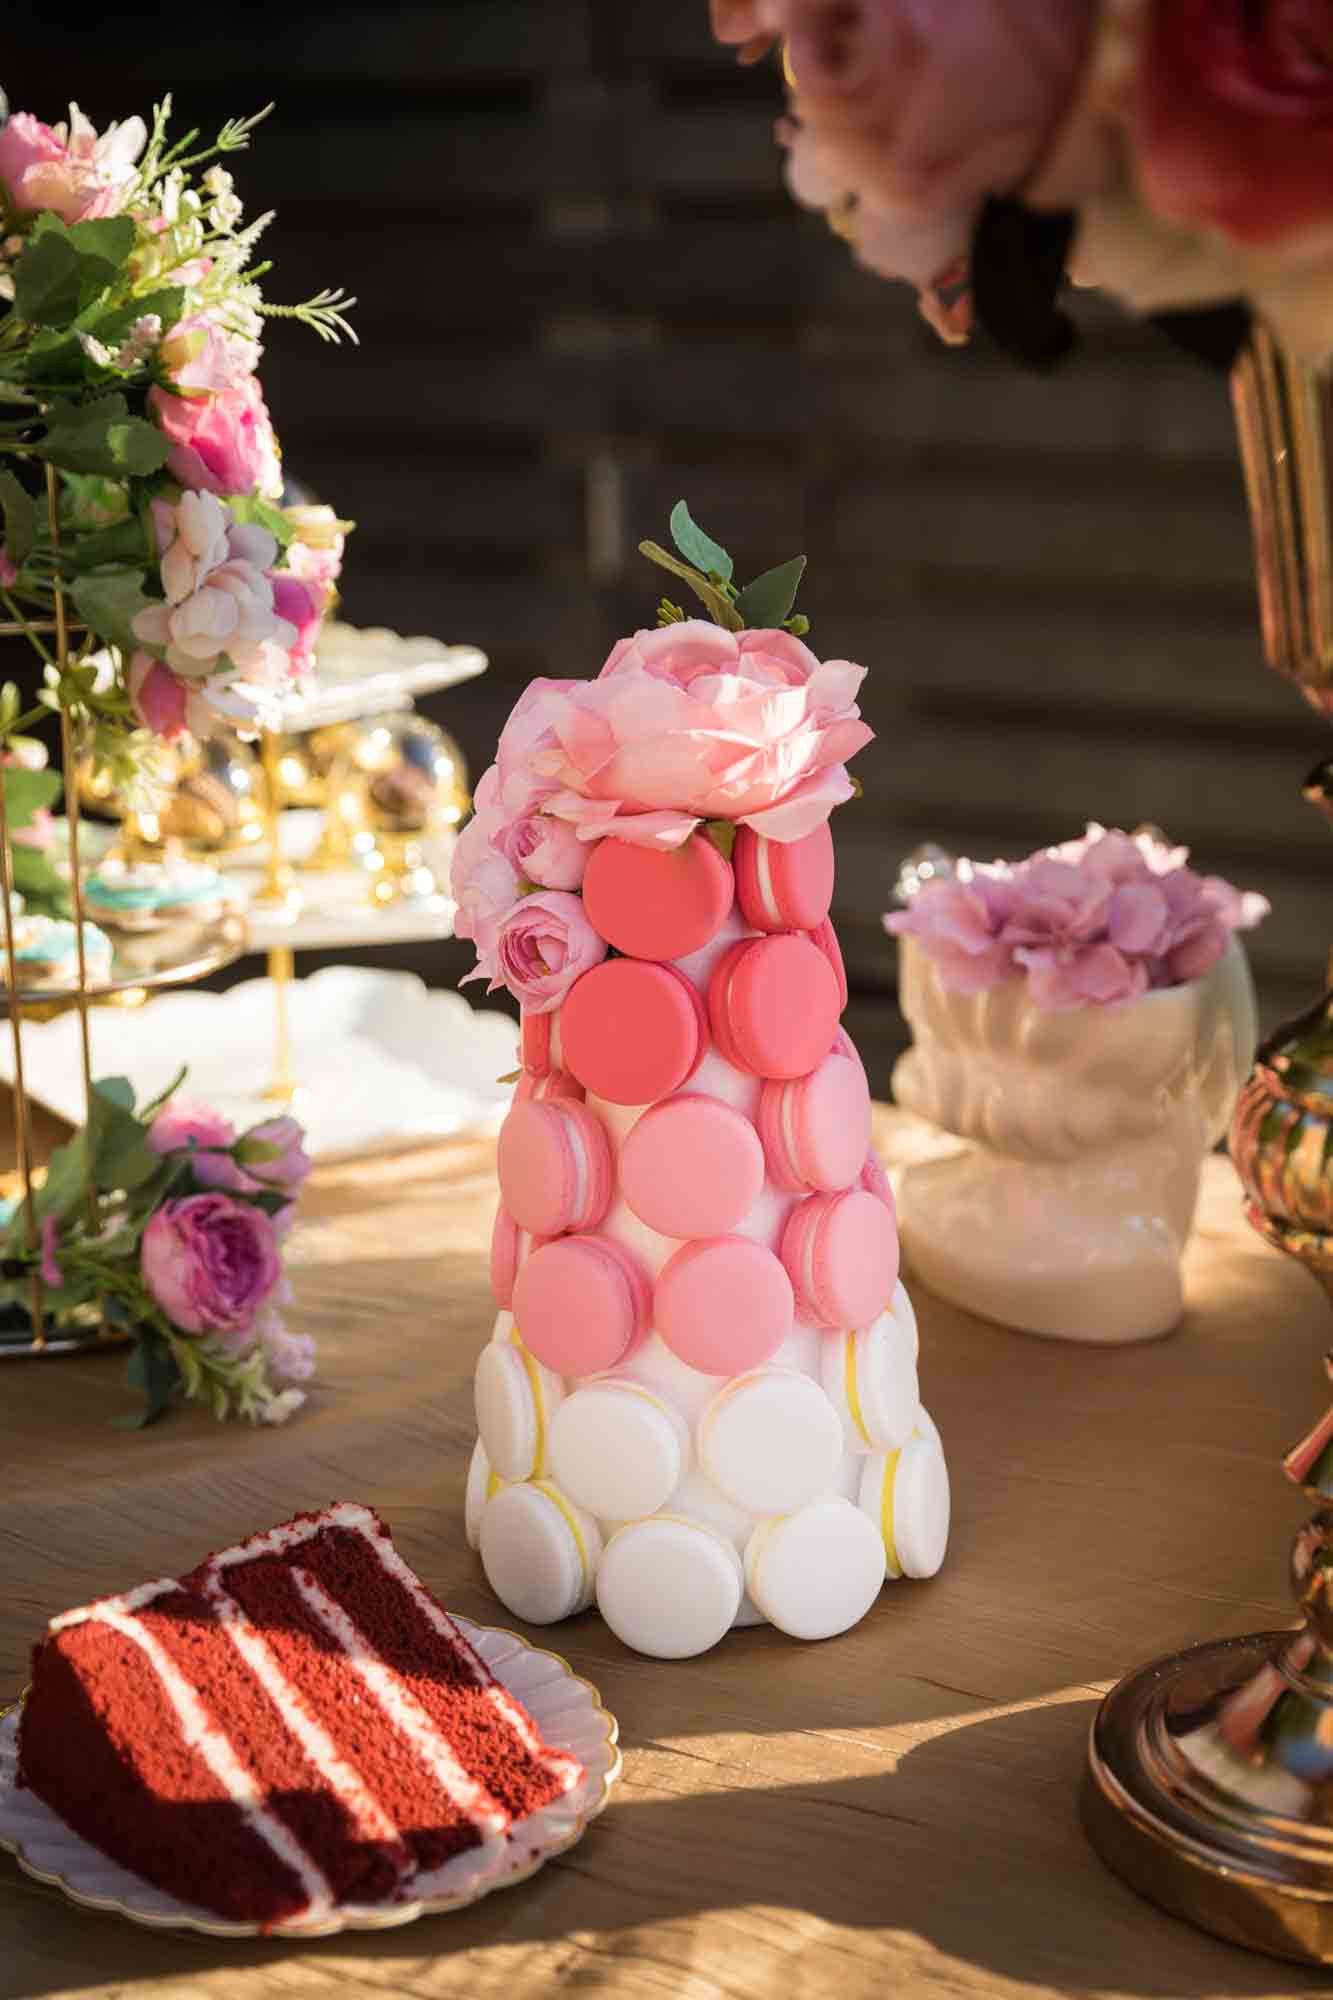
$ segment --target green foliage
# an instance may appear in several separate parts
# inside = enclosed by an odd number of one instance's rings
[[[49,770],[30,770],[17,765],[0,770],[0,781],[3,785],[6,812],[12,830],[29,825],[39,807],[52,807],[60,797],[62,786],[60,773]]]
[[[46,434],[34,448],[36,454],[64,470],[113,476],[146,476],[164,466],[169,448],[164,435],[152,424],[130,413],[124,396],[115,392],[80,404],[61,398],[52,401],[48,409]]]
[[[181,1385],[181,1376],[173,1349],[152,1331],[144,1329],[130,1357],[127,1370],[128,1385],[143,1392],[145,1402],[142,1410],[113,1419],[114,1427],[126,1429],[142,1429],[159,1420],[166,1411],[173,1394]]]
[[[733,575],[732,557],[694,522],[685,501],[681,498],[673,507],[669,521],[671,535],[676,547],[687,562],[711,578],[730,583]]]
[[[43,850],[15,843],[11,856],[11,870],[14,889],[24,897],[31,912],[63,917],[70,915],[69,886]]]
[[[806,557],[801,555],[762,573],[740,591],[736,601],[736,608],[746,626],[760,629],[780,627],[790,614],[806,565]]]
[[[133,619],[152,602],[143,590],[143,575],[141,569],[123,568],[75,578],[71,593],[80,616],[96,637],[131,653],[137,643],[133,630]]]
[[[48,211],[41,215],[14,271],[16,314],[37,327],[67,328],[115,281],[134,249],[135,227],[129,216],[67,225]]]
[[[639,543],[639,552],[681,579],[701,601],[716,623],[732,631],[742,629],[742,621],[733,604],[723,590],[692,566],[674,557],[657,543],[645,540]]]
[[[282,549],[287,547],[296,539],[294,527],[280,508],[257,496],[229,498],[227,505],[237,523],[259,526],[273,535]]]
[[[663,596],[657,608],[656,625],[660,628],[676,623],[685,622],[687,614],[681,606]]]
[[[4,538],[8,555],[16,566],[21,566],[32,552],[37,536],[37,502],[24,488],[14,472],[7,468],[0,470],[0,506],[4,515]]]

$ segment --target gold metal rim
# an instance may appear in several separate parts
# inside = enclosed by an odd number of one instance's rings
[[[542,1848],[535,1860],[482,1882],[471,1892],[380,1909],[369,1907],[343,1913],[317,1925],[272,1927],[201,1919],[188,1914],[154,1915],[134,1909],[115,1898],[93,1896],[71,1883],[65,1875],[41,1869],[24,1855],[22,1843],[0,1835],[0,1850],[10,1853],[24,1873],[47,1886],[57,1887],[74,1903],[96,1911],[116,1914],[147,1929],[189,1932],[225,1939],[267,1938],[276,1942],[298,1943],[348,1931],[397,1928],[421,1918],[451,1913],[531,1878],[551,1860],[568,1851],[582,1838],[589,1824],[604,1811],[623,1768],[617,1719],[605,1706],[596,1685],[574,1671],[566,1659],[551,1649],[539,1647],[509,1628],[482,1625],[459,1614],[450,1614],[471,1642],[476,1634],[509,1638],[526,1651],[554,1661],[570,1681],[589,1692],[593,1714],[601,1723],[611,1760],[596,1793],[567,1837]],[[0,1721],[21,1707],[27,1687],[15,1703],[0,1708]]]
[[[1081,1801],[1084,1830],[1102,1860],[1138,1893],[1173,1915],[1255,1952],[1301,1963],[1333,1964],[1333,1864],[1315,1870],[1309,1854],[1286,1854],[1272,1836],[1273,1819],[1255,1813],[1250,1843],[1234,1809],[1211,1820],[1199,1798],[1171,1797],[1162,1787],[1151,1740],[1171,1704],[1181,1693],[1218,1695],[1249,1680],[1291,1633],[1273,1632],[1205,1644],[1151,1663],[1122,1680],[1105,1698],[1091,1728]]]

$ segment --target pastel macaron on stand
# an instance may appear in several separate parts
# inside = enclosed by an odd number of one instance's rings
[[[735,869],[703,834],[667,855],[607,836],[595,843],[584,883],[589,912],[616,952],[582,975],[558,1009],[523,1018],[524,1070],[498,1144],[500,1199],[491,1254],[498,1330],[477,1367],[478,1444],[469,1481],[468,1532],[494,1589],[514,1614],[541,1623],[595,1605],[624,1644],[664,1659],[702,1652],[738,1626],[766,1622],[805,1640],[830,1636],[863,1618],[887,1578],[931,1575],[944,1558],[949,1491],[942,1450],[919,1401],[916,1320],[900,1282],[892,1190],[870,1145],[871,1097],[861,1060],[839,1023],[841,988],[819,929],[832,891],[832,844],[825,826],[808,844],[737,839]]]
[[[825,810],[790,826],[758,827],[696,817],[662,838],[619,837],[614,813],[583,833],[580,969],[534,999],[522,988],[521,1075],[497,1148],[500,1201],[491,1251],[497,1325],[476,1370],[477,1445],[467,1486],[466,1527],[493,1590],[517,1617],[547,1623],[593,1607],[627,1647],[664,1659],[700,1654],[738,1628],[767,1622],[795,1639],[827,1639],[862,1620],[889,1579],[931,1576],[944,1559],[950,1506],[943,1448],[919,1397],[917,1325],[899,1275],[893,1192],[871,1144],[871,1095],[860,1057],[839,1022],[848,993],[833,923],[834,845]],[[689,621],[627,643],[659,656],[678,643],[688,689],[698,653],[725,650],[731,636]],[[786,661],[818,662],[784,631],[740,634]],[[533,784],[563,756],[549,735],[532,757]],[[567,915],[574,895],[565,890],[544,900]],[[575,715],[569,741],[595,736]]]

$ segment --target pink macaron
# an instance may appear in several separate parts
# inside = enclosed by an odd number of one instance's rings
[[[827,821],[801,839],[785,843],[770,839],[745,826],[738,828],[733,857],[738,901],[747,924],[767,934],[787,930],[814,931],[828,916],[834,887],[835,867],[833,840]]]
[[[834,1192],[854,1185],[861,1171],[871,1134],[871,1100],[867,1081],[861,1063],[834,1052],[806,1076],[783,1081],[769,1080],[763,1085],[756,1121],[773,1183],[787,1193]]]
[[[837,1025],[839,1008],[837,983],[826,957],[805,934],[784,933],[741,940],[727,950],[717,964],[709,984],[709,1013],[715,1042],[721,1054],[736,1067],[772,1079],[807,1075],[829,1051]]]
[[[725,922],[735,898],[732,868],[709,838],[699,833],[670,851],[645,847],[608,835],[596,843],[589,857],[582,887],[584,907],[590,923],[614,950],[637,958],[664,961],[685,957],[706,946]]]
[[[883,1204],[896,1223],[896,1199],[887,1173],[874,1148],[870,1147],[867,1151],[859,1177],[859,1185]]]
[[[763,1147],[750,1120],[715,1096],[687,1091],[649,1107],[632,1127],[621,1148],[619,1167],[621,1192],[633,1213],[650,1228],[669,1237],[689,1239],[732,1229],[755,1203],[763,1187],[765,1168]]]
[[[708,1044],[707,1019],[702,1002],[692,983],[674,967],[633,958],[607,959],[583,975],[572,987],[561,1009],[561,1039],[565,1063],[589,1093],[620,1105],[646,1105],[681,1088],[698,1065]]]
[[[702,1373],[729,1376],[762,1364],[773,1355],[792,1330],[794,1315],[793,1287],[784,1266],[771,1251],[745,1237],[722,1235],[686,1243],[663,1267],[657,1278],[653,1308],[654,1324],[664,1343],[678,1358]]]
[[[512,1106],[498,1134],[497,1165],[502,1199],[519,1226],[535,1235],[554,1236],[568,1231],[592,1229],[601,1221],[611,1202],[614,1177],[610,1143],[605,1126],[594,1110],[575,1098],[559,1097],[540,1101],[533,1099]]]
[[[824,956],[833,972],[837,987],[839,1015],[847,1007],[849,992],[844,960],[835,928],[831,920],[826,918],[822,923],[812,929],[808,934],[811,941]]]
[[[567,1070],[553,1068],[539,1076],[525,1069],[520,1074],[514,1090],[514,1103],[522,1103],[530,1100],[545,1101],[554,1098],[566,1098],[582,1100],[585,1094],[582,1086]]]
[[[513,1313],[524,1343],[542,1364],[561,1375],[579,1377],[610,1369],[631,1354],[648,1335],[653,1286],[633,1253],[601,1234],[564,1236],[534,1252],[521,1267],[514,1286]]]
[[[551,1051],[553,1019],[553,1011],[535,1012],[525,1008],[521,1010],[520,1029],[520,1056],[523,1069],[534,1076],[544,1076],[552,1067]]]
[[[502,1202],[497,1209],[491,1238],[490,1269],[492,1291],[496,1306],[503,1310],[511,1310],[514,1287],[517,1274],[529,1257],[548,1240],[522,1229]]]
[[[815,1326],[853,1330],[868,1327],[889,1302],[898,1274],[898,1239],[894,1221],[877,1197],[858,1186],[842,1192],[814,1194],[796,1205],[788,1218],[781,1238],[780,1257],[792,1282],[800,1316]]]

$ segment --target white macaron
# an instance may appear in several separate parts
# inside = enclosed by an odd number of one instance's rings
[[[878,1528],[861,1509],[839,1496],[824,1496],[796,1512],[760,1523],[746,1548],[745,1571],[748,1594],[759,1611],[779,1629],[794,1637],[809,1640],[827,1638],[855,1626],[870,1608],[885,1578],[885,1547]]]
[[[586,1609],[593,1600],[597,1565],[603,1548],[598,1524],[548,1480],[507,1485],[485,1506],[480,1529],[480,1551],[487,1579],[506,1607],[519,1618],[538,1624],[552,1623]]]
[[[492,1468],[483,1443],[478,1437],[469,1465],[465,1494],[465,1533],[468,1546],[475,1551],[479,1547],[482,1515],[487,1502],[507,1484]]]
[[[624,1522],[655,1513],[667,1501],[678,1484],[689,1457],[689,1426],[671,1404],[646,1386],[623,1377],[609,1376],[585,1383],[570,1394],[555,1413],[550,1432],[550,1464],[555,1481],[582,1507],[601,1519]]]
[[[915,1356],[908,1331],[888,1311],[881,1313],[868,1329],[827,1334],[821,1351],[821,1383],[839,1414],[848,1449],[862,1453],[897,1448],[911,1436],[920,1404]]]
[[[725,1497],[751,1515],[762,1516],[790,1512],[829,1488],[835,1480],[843,1449],[842,1428],[830,1399],[810,1377],[791,1369],[763,1367],[736,1377],[712,1399],[698,1418],[697,1445],[700,1467]]]
[[[628,1524],[613,1536],[602,1555],[597,1576],[597,1602],[605,1622],[627,1646],[656,1658],[685,1658],[704,1652],[717,1643],[734,1624],[745,1591],[742,1563],[731,1541],[696,1520],[665,1514]]]
[[[514,1331],[507,1340],[494,1340],[481,1351],[474,1377],[475,1408],[479,1433],[493,1469],[505,1480],[526,1480],[547,1471],[549,1424],[565,1395],[562,1379],[538,1362]]]
[[[888,1575],[895,1577],[927,1578],[937,1573],[945,1557],[950,1525],[950,1486],[944,1453],[932,1423],[929,1433],[918,1432],[898,1450],[877,1454],[866,1461],[861,1483],[860,1506],[866,1517],[877,1525],[885,1550]]]

